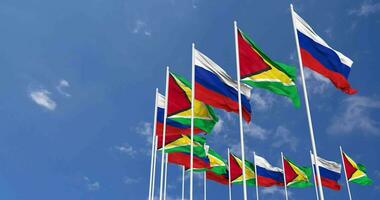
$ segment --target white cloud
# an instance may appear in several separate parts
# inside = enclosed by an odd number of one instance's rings
[[[351,96],[347,98],[343,101],[343,105],[340,113],[333,117],[331,125],[327,128],[329,133],[340,134],[345,134],[350,133],[355,130],[358,131],[358,130],[365,131],[366,134],[380,135],[380,124],[378,120],[374,120],[371,116],[371,111],[380,109],[380,101],[367,97],[354,95],[356,96]]]
[[[68,81],[63,79],[62,79],[56,87],[57,91],[62,95],[68,97],[72,96],[68,93],[64,91],[64,88],[66,88],[70,87],[70,85]]]
[[[152,35],[151,31],[148,28],[146,22],[145,22],[140,19],[136,20],[133,28],[132,33],[136,34],[140,34],[141,33],[148,37]]]
[[[219,116],[219,120],[215,125],[213,129],[213,131],[217,134],[221,133],[223,129],[223,126],[224,122]]]
[[[330,85],[330,80],[329,80],[321,75],[307,68],[304,68],[304,74],[308,91],[311,91],[311,93],[316,94],[321,94],[325,92],[326,90]],[[298,81],[301,86],[302,82],[301,77],[298,77]]]
[[[127,144],[122,144],[124,145],[116,146],[113,148],[117,150],[121,153],[126,154],[131,157],[134,157],[137,153],[137,151],[131,146]]]
[[[52,111],[55,110],[57,105],[56,102],[49,97],[50,93],[50,92],[44,89],[38,89],[30,92],[30,96],[35,103],[47,109]]]
[[[269,131],[254,123],[250,123],[248,124],[244,124],[244,133],[246,133],[246,135],[257,139],[263,140],[267,139],[267,138],[270,133]]]
[[[86,186],[89,191],[96,191],[100,189],[100,183],[98,181],[94,181],[90,180],[91,179],[86,176],[84,176],[83,179],[85,182]]]
[[[260,190],[263,195],[269,195],[280,194],[284,196],[285,195],[285,191],[283,187],[264,187],[264,188]],[[292,194],[288,189],[288,197],[292,196]]]
[[[270,108],[273,104],[275,99],[273,94],[269,91],[262,91],[255,89],[257,90],[253,90],[251,97],[253,103],[253,107],[252,110],[264,111]]]
[[[135,129],[136,132],[146,138],[146,139],[149,145],[150,143],[151,145],[152,140],[153,128],[151,127],[153,127],[152,123],[148,122],[140,122],[138,126]]]
[[[279,147],[287,145],[288,146],[292,149],[290,150],[296,151],[296,149],[298,145],[299,139],[298,141],[297,137],[293,136],[289,130],[285,127],[283,126],[279,126],[276,130],[274,136],[273,135],[274,141],[272,144],[273,147],[279,148]]]
[[[368,16],[375,13],[380,12],[380,2],[374,3],[371,1],[363,1],[359,8],[350,10],[349,13],[350,15],[363,16]]]
[[[125,184],[135,184],[139,182],[140,182],[141,179],[139,178],[125,177],[123,181]]]

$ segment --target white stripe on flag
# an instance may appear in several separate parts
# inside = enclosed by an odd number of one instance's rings
[[[157,103],[157,107],[165,109],[165,99],[164,95],[163,95],[159,93],[158,94]]]
[[[282,169],[277,167],[273,167],[265,158],[255,155],[254,160],[255,164],[260,167],[264,168],[268,170],[277,172],[281,172],[283,171]]]
[[[317,157],[318,165],[319,167],[323,167],[324,168],[335,172],[340,174],[341,172],[341,164],[331,161],[329,161],[319,157]],[[313,165],[315,164],[314,159],[313,153],[312,155],[311,153],[311,158]]]

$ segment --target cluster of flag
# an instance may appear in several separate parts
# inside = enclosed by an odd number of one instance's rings
[[[207,145],[205,135],[211,133],[219,119],[215,113],[214,108],[236,113],[248,123],[251,122],[252,109],[250,104],[251,92],[252,88],[261,88],[288,98],[296,107],[300,107],[300,99],[296,84],[297,73],[295,67],[273,60],[245,33],[235,26],[235,34],[238,80],[234,80],[222,67],[194,47],[192,51],[193,65],[192,81],[190,82],[183,77],[168,70],[166,84],[166,95],[156,93],[156,116],[154,140],[156,144],[155,148],[168,155],[167,161],[184,167],[184,169],[205,173],[207,178],[221,184],[240,184],[265,187],[280,186],[302,188],[312,186],[319,172],[322,186],[337,190],[341,189],[338,181],[341,175],[341,165],[335,162],[326,160],[319,157],[311,159],[314,167],[300,166],[288,158],[282,155],[282,167],[274,167],[263,157],[254,154],[254,162],[249,162],[229,152],[227,160]],[[354,94],[358,92],[349,85],[348,78],[352,63],[350,59],[331,47],[296,13],[292,11],[293,20],[300,59],[305,66],[331,80],[335,87],[348,94]],[[347,181],[364,185],[372,183],[368,177],[364,166],[356,163],[342,151],[342,160],[346,175]],[[314,171],[319,171],[313,176]]]

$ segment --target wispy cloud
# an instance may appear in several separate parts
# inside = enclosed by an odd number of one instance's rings
[[[85,176],[84,175],[83,179],[86,185],[86,188],[90,191],[96,191],[100,189],[100,183],[97,181],[92,181],[89,177]]]
[[[263,140],[267,139],[267,138],[270,133],[268,130],[254,123],[250,123],[248,124],[244,124],[244,131],[247,135],[248,136],[258,139]]]
[[[361,3],[361,4],[358,8],[349,10],[349,14],[351,15],[362,16],[368,16],[372,14],[374,14],[380,12],[380,3],[378,2],[375,3],[371,1],[365,1]]]
[[[124,176],[123,182],[126,184],[135,184],[140,182],[142,180],[139,178],[125,177]]]
[[[214,127],[213,131],[217,134],[221,133],[223,129],[223,126],[224,122],[222,118],[219,118],[219,120]]]
[[[270,108],[273,104],[275,100],[274,96],[271,92],[265,91],[255,90],[251,95],[251,100],[254,107],[253,109],[260,111],[264,111]]]
[[[51,99],[49,91],[44,89],[36,89],[38,90],[34,90],[30,91],[29,95],[34,102],[40,106],[41,106],[51,111],[55,110],[57,106],[56,102],[55,101]]]
[[[329,133],[338,134],[345,134],[352,133],[354,130],[359,131],[363,131],[367,134],[380,135],[380,124],[378,120],[374,120],[371,116],[371,111],[380,109],[380,101],[368,97],[362,96],[351,96],[342,101],[343,105],[341,109],[341,112],[334,116],[332,120],[330,125],[327,130]]]
[[[284,196],[285,195],[285,191],[284,191],[283,187],[266,187],[262,189],[261,192],[264,195],[269,195],[280,194]],[[288,197],[292,196],[292,194],[289,190],[288,193]]]
[[[136,132],[146,138],[146,142],[147,140],[148,144],[151,144],[152,140],[152,135],[153,131],[152,127],[153,127],[152,123],[148,122],[140,122],[136,128],[135,129]]]
[[[66,97],[70,97],[72,96],[68,93],[64,91],[64,89],[70,87],[70,85],[68,81],[63,79],[62,79],[56,87],[57,91],[62,95]]]
[[[132,30],[132,33],[137,34],[142,34],[146,36],[151,36],[152,34],[150,30],[149,30],[146,22],[140,19],[139,19],[135,21],[134,26]]]
[[[134,157],[137,153],[137,152],[131,145],[127,144],[122,144],[124,145],[114,146],[115,151],[116,150],[119,151],[119,152],[127,155],[131,157]]]
[[[290,130],[283,126],[279,126],[276,130],[273,137],[274,139],[274,143],[273,141],[272,146],[278,148],[285,145],[290,147],[292,149],[290,150],[296,151],[297,145],[298,147],[298,138],[291,134]]]

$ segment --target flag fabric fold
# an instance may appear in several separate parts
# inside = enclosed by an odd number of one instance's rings
[[[229,168],[231,176],[231,182],[233,183],[242,184],[243,182],[242,160],[236,156],[231,153],[230,154],[230,164]],[[246,184],[250,186],[252,186],[256,184],[255,181],[256,176],[253,164],[246,160],[245,162],[245,166]]]
[[[254,157],[254,161],[256,166],[257,174],[257,180],[258,186],[269,187],[277,185],[278,186],[283,186],[284,182],[283,174],[283,170],[282,169],[277,167],[273,167],[266,159],[260,156],[255,155]]]
[[[317,160],[319,168],[321,179],[322,186],[329,188],[333,190],[340,190],[341,188],[340,184],[338,182],[341,176],[341,164],[331,161],[329,161],[319,157],[317,157]],[[311,153],[311,158],[313,165],[314,169],[315,167],[314,157]]]
[[[362,185],[368,185],[372,184],[373,181],[368,177],[365,166],[357,163],[344,152],[342,152],[343,162],[343,163],[345,167],[345,173],[347,178],[349,182],[356,183]]]
[[[286,157],[284,155],[284,161],[283,159],[284,164],[285,182],[287,186],[287,187],[302,188],[312,186],[311,180],[312,176],[312,168],[310,167],[299,166],[297,165],[292,161]]]
[[[168,93],[168,119],[172,120],[179,123],[186,125],[191,125],[191,94],[192,96],[191,86],[189,82],[181,76],[171,73],[169,74]],[[207,133],[210,133],[215,125],[218,121],[218,117],[216,116],[212,107],[200,101],[195,99],[194,104],[194,127],[195,127]]]
[[[294,20],[294,24],[296,28],[300,51],[303,65],[329,79],[335,86],[337,88],[348,94],[355,94],[358,90],[353,89],[348,81],[348,77],[350,72],[353,61],[349,58],[338,51],[329,46],[312,28],[312,27],[295,12],[293,11]]]
[[[300,100],[297,88],[295,84],[296,76],[296,71],[295,67],[289,66],[272,60],[248,37],[249,36],[239,29],[238,30],[238,45],[240,66],[240,75],[243,83],[245,83],[250,86],[255,87],[266,89],[276,94],[288,97],[293,103],[296,107],[300,107]]]
[[[223,109],[229,112],[239,113],[238,94],[238,89],[237,82],[230,77],[224,70],[213,61],[205,55],[199,51],[195,49],[194,51],[195,67],[195,98],[217,108]],[[250,98],[250,92],[251,88],[245,84],[241,84],[241,89],[242,111],[244,119],[248,122],[251,120],[251,108],[249,100]]]

